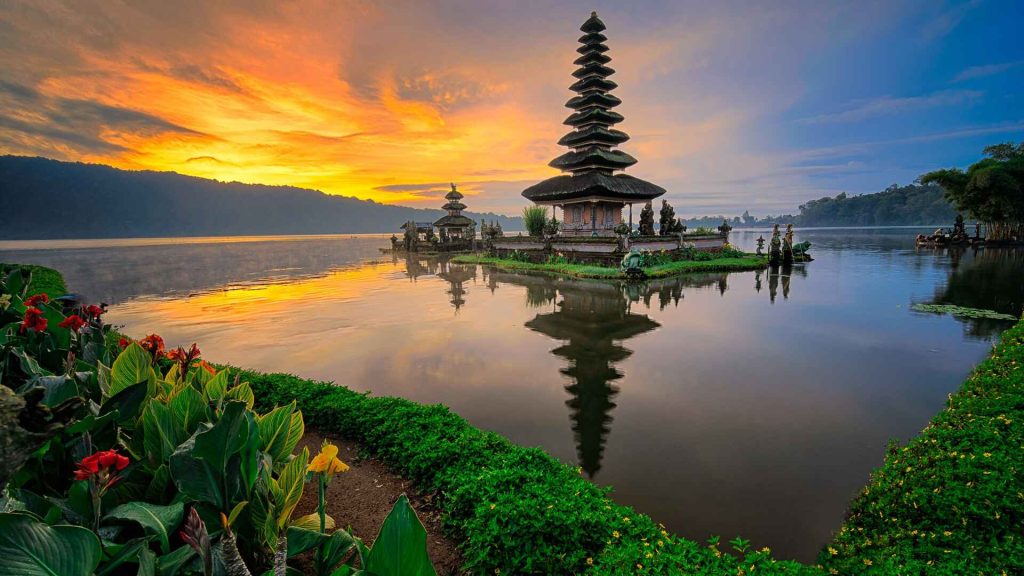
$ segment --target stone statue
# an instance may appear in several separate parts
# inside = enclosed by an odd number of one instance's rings
[[[760,256],[763,255],[763,251],[765,242],[763,235],[759,235],[759,238],[756,240],[757,244],[756,255]]]
[[[719,232],[720,232],[724,235],[728,235],[732,228],[729,224],[727,219],[723,219],[722,225],[718,227]]]
[[[392,234],[392,235],[390,239],[392,251],[393,251],[397,249],[398,239],[396,235]]]
[[[792,224],[787,224],[786,232],[782,244],[782,256],[784,264],[789,264],[794,261],[793,240],[793,228]]]
[[[622,258],[620,265],[621,269],[626,273],[629,278],[641,278],[645,275],[642,269],[642,254],[636,249],[632,250]]]
[[[967,237],[965,229],[964,220],[962,214],[957,214],[953,230],[952,238],[954,241],[965,240]]]
[[[769,257],[769,263],[774,266],[776,266],[781,262],[782,258],[779,224],[774,224],[772,235],[770,242]]]

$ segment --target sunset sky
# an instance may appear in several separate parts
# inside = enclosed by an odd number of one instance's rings
[[[518,213],[524,204],[520,190],[557,172],[546,164],[561,152],[555,143],[562,134],[579,25],[596,9],[606,24],[624,129],[633,138],[622,147],[640,161],[627,172],[663,186],[681,215],[793,212],[801,202],[826,195],[875,192],[893,183],[908,183],[930,168],[969,165],[987,143],[1024,139],[1024,45],[1019,41],[1024,5],[1020,0],[800,2],[351,1],[248,2],[75,0],[66,2],[0,0],[0,152],[108,164],[123,168],[164,170],[223,180],[298,186],[388,203],[437,207],[450,180],[460,183],[471,209]]]

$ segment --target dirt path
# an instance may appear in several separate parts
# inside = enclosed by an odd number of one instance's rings
[[[338,457],[351,467],[349,471],[335,476],[327,489],[327,513],[334,518],[338,527],[349,528],[369,545],[375,539],[384,520],[401,493],[407,494],[413,507],[427,531],[428,553],[438,576],[459,575],[462,558],[456,542],[442,534],[439,512],[406,480],[394,474],[383,464],[373,459],[363,460],[358,459],[359,444],[331,435],[323,435],[317,430],[307,429],[299,448],[309,447],[311,457],[317,453],[325,437],[339,448]],[[317,504],[317,493],[314,485],[308,483],[295,512],[295,517],[315,512]]]

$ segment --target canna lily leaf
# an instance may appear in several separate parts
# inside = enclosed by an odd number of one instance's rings
[[[294,528],[315,531],[319,531],[320,525],[320,519],[319,514],[314,512],[291,521],[289,529]],[[331,516],[325,514],[325,530],[333,530],[336,526],[335,521]]]
[[[91,531],[82,527],[65,525],[49,526],[28,515],[5,513],[0,515],[0,556],[3,560],[3,573],[9,576],[90,576],[100,563],[101,553],[99,538]]]
[[[366,560],[365,570],[379,576],[436,576],[426,551],[426,531],[406,497],[403,493],[385,520]]]
[[[130,520],[137,523],[143,527],[147,533],[156,536],[161,546],[161,550],[165,554],[169,552],[170,546],[170,534],[174,532],[182,522],[184,503],[179,503],[166,506],[161,506],[139,501],[133,501],[119,506],[108,513],[104,519]]]
[[[132,342],[116,358],[111,369],[108,394],[112,396],[131,386],[141,382],[155,382],[156,378],[151,366],[151,356],[138,343]]]

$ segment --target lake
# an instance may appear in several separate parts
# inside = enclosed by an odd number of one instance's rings
[[[815,261],[783,273],[754,272],[693,275],[638,284],[592,282],[515,274],[436,260],[383,257],[377,249],[389,244],[386,236],[352,236],[0,243],[0,261],[48,265],[63,271],[70,286],[88,299],[112,303],[107,319],[137,337],[156,331],[172,346],[198,342],[208,360],[332,381],[352,388],[449,406],[475,425],[499,433],[522,445],[540,446],[603,485],[613,485],[615,499],[652,516],[673,531],[695,540],[741,535],[785,558],[811,561],[841,523],[848,503],[881,463],[888,441],[909,439],[926,425],[1011,321],[968,319],[911,311],[913,303],[939,303],[989,309],[1020,316],[1024,308],[1024,250],[915,250],[912,229],[798,230],[797,241],[810,240]],[[751,251],[760,232],[736,230],[732,242]]]

